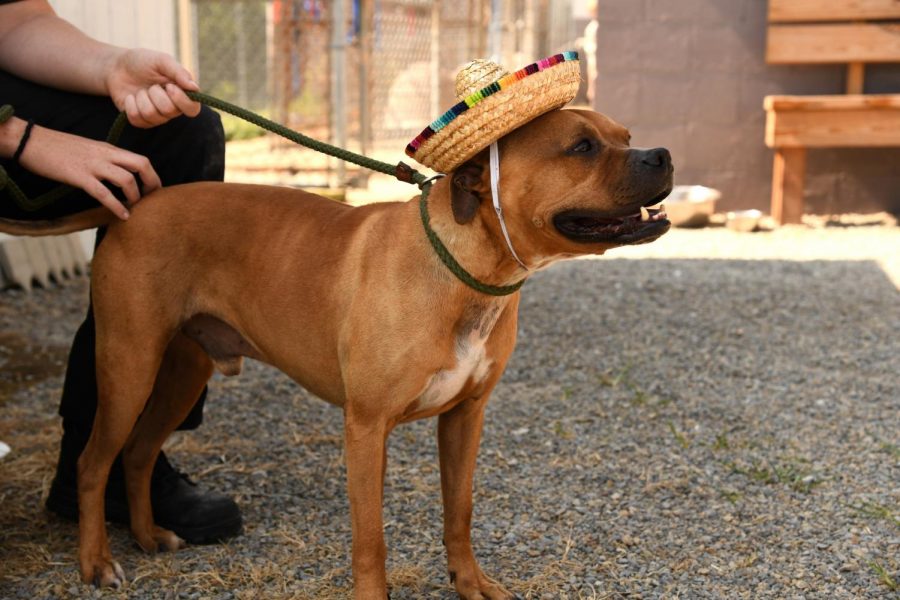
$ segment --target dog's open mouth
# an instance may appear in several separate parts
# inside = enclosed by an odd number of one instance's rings
[[[670,226],[664,206],[659,204],[653,207],[643,207],[637,212],[623,216],[612,216],[596,211],[575,209],[557,214],[553,219],[554,226],[564,236],[574,241],[582,243],[598,243],[609,242],[619,244],[633,244],[650,242],[664,234]]]

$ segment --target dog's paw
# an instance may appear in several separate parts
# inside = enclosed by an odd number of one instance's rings
[[[154,527],[154,532],[153,536],[158,546],[159,551],[173,552],[185,547],[186,546],[186,542],[173,532],[169,530],[158,527]]]
[[[158,552],[174,552],[186,546],[186,542],[171,531],[154,525],[152,529],[146,533],[133,531],[134,538],[143,551],[149,554],[154,554]]]
[[[466,600],[513,600],[517,597],[497,582],[486,576],[479,570],[478,574],[474,574],[470,577],[460,576],[453,572],[450,573],[451,582],[455,585],[456,590],[461,599]]]
[[[82,565],[82,578],[85,583],[91,583],[97,588],[110,587],[117,589],[121,588],[126,582],[125,573],[119,564],[114,560],[101,558],[97,558],[86,565]]]

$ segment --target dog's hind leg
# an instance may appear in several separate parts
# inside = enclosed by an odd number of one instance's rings
[[[126,578],[121,568],[111,557],[105,523],[104,492],[112,463],[125,444],[150,394],[168,336],[157,328],[148,327],[138,319],[129,319],[120,313],[113,316],[114,323],[108,323],[101,319],[97,320],[97,369],[98,399],[97,410],[91,434],[78,463],[79,545],[79,559],[83,582],[103,586],[120,587]],[[113,328],[117,333],[114,337],[107,334]],[[155,337],[147,333],[156,333]]]
[[[164,354],[150,399],[126,444],[123,453],[123,462],[128,499],[131,530],[137,542],[144,551],[152,553],[160,550],[175,551],[185,543],[174,533],[155,525],[152,512],[150,493],[150,483],[153,468],[163,443],[184,419],[197,401],[213,371],[213,363],[197,343],[179,332],[170,342]]]

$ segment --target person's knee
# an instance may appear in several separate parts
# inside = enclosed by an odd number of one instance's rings
[[[202,106],[199,114],[195,117],[189,119],[192,128],[198,132],[198,137],[201,137],[203,141],[209,145],[211,150],[218,150],[224,153],[225,143],[225,136],[221,118],[218,112],[206,106]]]
[[[157,136],[148,155],[157,170],[164,185],[169,185],[199,181],[220,181],[224,179],[225,135],[220,117],[217,112],[203,105],[200,114],[194,117],[181,116],[160,127],[158,133],[150,129],[151,135]]]
[[[195,117],[191,119],[192,125],[196,132],[194,143],[196,143],[202,154],[200,179],[210,181],[220,181],[224,179],[225,135],[220,115],[209,107],[203,106],[200,113]]]

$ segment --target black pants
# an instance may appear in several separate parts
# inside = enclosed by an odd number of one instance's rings
[[[224,135],[218,114],[205,107],[197,118],[180,117],[153,129],[138,129],[127,125],[118,146],[148,157],[164,186],[199,181],[222,181],[224,177]],[[98,140],[104,140],[112,123],[119,112],[109,98],[65,92],[34,84],[0,71],[0,104],[12,104],[17,117],[33,120],[38,125]],[[86,318],[77,331],[69,356],[62,398],[59,411],[67,434],[85,442],[93,424],[97,400],[95,364],[95,337],[93,312],[90,304]],[[22,209],[0,190],[0,216],[19,219],[41,219],[61,216],[98,206],[97,201],[78,189],[53,205],[31,212]],[[6,159],[0,159],[0,163],[30,198],[40,195],[59,184],[30,173]],[[194,429],[201,423],[205,391],[179,429]],[[97,237],[98,245],[104,233],[101,228]]]

